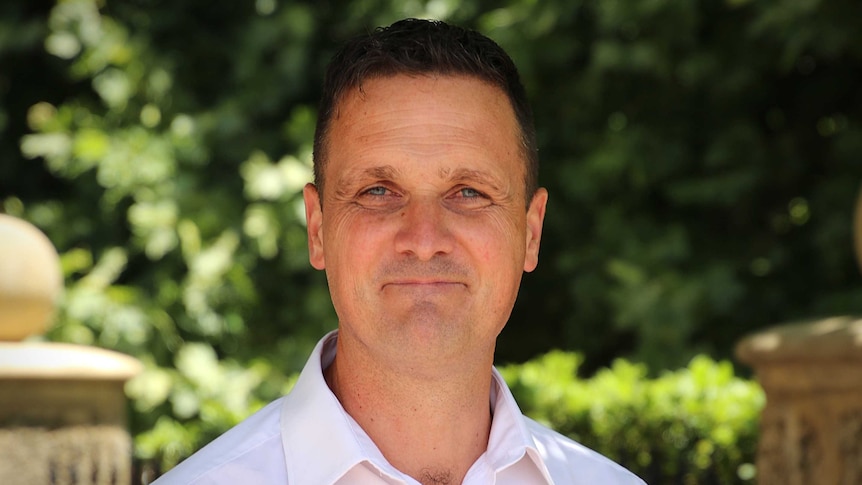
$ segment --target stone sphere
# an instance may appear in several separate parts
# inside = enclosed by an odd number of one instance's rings
[[[63,281],[58,254],[49,239],[38,229],[28,222],[5,214],[0,214],[0,340],[10,341],[21,340],[29,336],[43,334],[51,322],[57,300],[63,288]]]

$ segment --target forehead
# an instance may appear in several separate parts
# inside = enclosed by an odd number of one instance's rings
[[[492,106],[511,115],[511,122],[517,123],[512,105],[504,91],[499,87],[480,78],[464,74],[420,73],[422,74],[398,74],[368,77],[356,86],[349,88],[339,95],[335,108],[334,118],[337,119],[353,109],[369,110],[378,107],[386,109],[387,104],[408,101],[415,105],[428,104],[446,107],[446,102],[455,101],[457,106],[468,110],[472,105],[485,103],[484,108]]]
[[[360,165],[376,157],[402,156],[429,159],[450,156],[449,170],[464,167],[471,159],[479,164],[499,163],[501,169],[514,170],[514,175],[522,175],[525,171],[519,126],[509,99],[501,89],[486,82],[469,76],[425,75],[418,76],[397,75],[367,80],[362,86],[346,92],[339,101],[330,127],[328,159],[326,171],[338,172],[347,168],[342,164]],[[513,160],[519,167],[510,166]]]

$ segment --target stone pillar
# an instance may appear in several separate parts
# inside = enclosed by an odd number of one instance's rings
[[[126,428],[126,401],[123,389],[125,381],[141,371],[141,364],[131,357],[107,350],[74,345],[21,340],[43,333],[52,318],[55,302],[63,288],[57,253],[46,237],[29,223],[0,213],[0,484],[55,485],[126,485],[131,483],[131,439]]]
[[[761,418],[761,431],[757,460],[757,475],[759,485],[862,485],[862,319],[844,316],[779,327],[752,335],[741,341],[736,350],[740,360],[753,367],[766,394],[767,402]]]

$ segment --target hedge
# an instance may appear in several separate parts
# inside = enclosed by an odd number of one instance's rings
[[[584,358],[579,354],[553,351],[526,363],[501,367],[501,372],[509,384],[524,413],[624,465],[651,484],[754,484],[756,449],[760,412],[765,402],[763,391],[757,383],[735,376],[730,361],[717,362],[703,355],[695,357],[686,368],[649,378],[646,366],[619,359],[590,378],[578,378],[578,369]]]

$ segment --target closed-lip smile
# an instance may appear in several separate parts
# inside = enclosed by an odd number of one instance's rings
[[[466,286],[463,282],[449,279],[431,278],[410,278],[406,279],[400,279],[386,282],[381,286],[385,288],[388,286],[430,287],[441,287],[455,285],[461,285]]]

